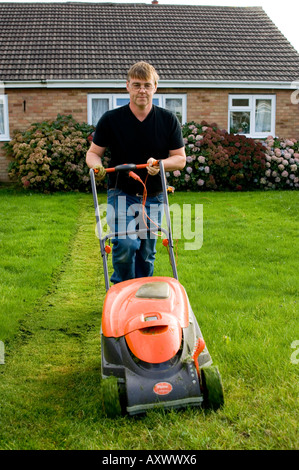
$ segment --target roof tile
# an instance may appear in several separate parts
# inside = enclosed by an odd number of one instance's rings
[[[138,60],[150,61],[156,68],[162,80],[198,80],[293,81],[299,78],[299,55],[260,7],[224,7],[177,5],[86,3],[0,3],[0,80],[102,80],[125,79],[129,67]]]

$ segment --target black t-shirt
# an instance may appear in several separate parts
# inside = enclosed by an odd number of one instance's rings
[[[177,149],[184,146],[180,124],[177,118],[172,112],[154,105],[144,121],[139,121],[132,112],[128,104],[124,106],[107,112],[100,118],[92,141],[97,145],[103,147],[109,147],[111,154],[110,167],[126,163],[136,163],[134,164],[146,163],[149,158],[164,159],[169,156],[169,151]],[[109,173],[108,188],[117,187],[129,194],[142,193],[143,189],[141,183],[130,178],[126,172],[119,172],[117,177],[116,173]],[[148,194],[154,193],[161,190],[161,179],[159,174],[155,176],[149,176],[146,183]],[[144,182],[147,174],[147,169],[140,169],[135,171],[141,178]]]

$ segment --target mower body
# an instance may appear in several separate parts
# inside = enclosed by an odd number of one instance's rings
[[[172,408],[188,406],[201,406],[203,401],[200,380],[192,357],[198,338],[201,337],[201,332],[191,308],[185,289],[176,279],[168,277],[152,277],[135,279],[116,284],[109,289],[104,303],[102,321],[102,374],[105,378],[112,376],[117,377],[123,410],[131,415],[142,413],[160,404],[165,408]],[[207,351],[203,351],[203,356],[208,355]],[[210,365],[210,359],[205,365]]]

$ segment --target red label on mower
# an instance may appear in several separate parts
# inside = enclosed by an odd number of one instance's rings
[[[171,384],[166,382],[159,382],[161,383],[157,383],[154,387],[153,390],[156,394],[161,395],[165,395],[169,394],[172,390],[172,388],[173,388]]]

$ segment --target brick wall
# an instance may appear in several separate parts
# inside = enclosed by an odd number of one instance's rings
[[[233,93],[240,94],[276,94],[276,135],[280,137],[299,139],[299,105],[291,104],[291,90],[218,89],[176,89],[167,90],[160,88],[157,93],[187,93],[187,121],[194,121],[198,122],[205,120],[209,123],[217,123],[220,128],[227,129],[228,122],[228,95]],[[15,129],[24,130],[34,122],[55,119],[58,114],[70,114],[80,122],[87,122],[87,93],[103,93],[103,90],[90,89],[7,89],[9,110],[9,125],[11,137]],[[0,142],[0,183],[9,181],[7,174],[8,161]],[[105,89],[105,93],[124,93],[125,89],[115,90]]]
[[[216,123],[221,129],[228,129],[228,96],[231,94],[272,94],[276,95],[276,136],[283,138],[294,138],[299,139],[299,104],[295,105],[291,103],[291,96],[292,90],[274,90],[238,89],[220,89],[218,90],[204,89],[198,90],[188,90],[188,100],[187,104],[188,114],[187,120],[199,122],[204,119],[209,123]]]
[[[87,122],[87,94],[86,90],[53,89],[8,89],[6,92],[8,96],[9,118],[9,122],[10,136],[12,136],[14,130],[24,130],[34,122],[46,120],[51,120],[56,118],[58,114],[72,114],[73,117],[80,122]],[[7,168],[9,163],[5,156],[1,143],[0,144],[0,181],[5,182],[9,181],[7,174]]]

